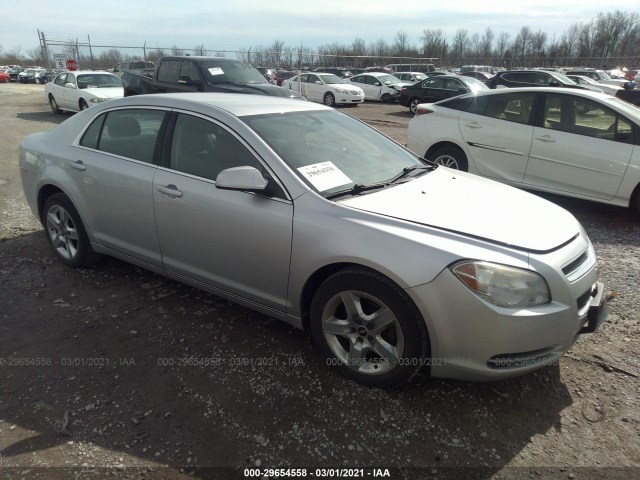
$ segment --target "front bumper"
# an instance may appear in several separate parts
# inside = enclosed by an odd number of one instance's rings
[[[557,361],[559,357],[572,347],[581,334],[594,332],[605,320],[608,312],[602,283],[596,283],[596,267],[568,286],[564,296],[552,290],[553,301],[549,304],[527,309],[510,309],[495,306],[481,299],[464,286],[447,268],[433,282],[407,290],[424,315],[431,341],[431,355],[428,361],[432,376],[474,381],[487,381],[504,379],[521,375]],[[591,298],[580,298],[579,292],[586,292]],[[578,303],[583,302],[583,309]]]

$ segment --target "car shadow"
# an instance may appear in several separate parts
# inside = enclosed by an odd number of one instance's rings
[[[23,466],[40,458],[57,458],[78,469],[84,464],[109,467],[120,463],[158,465],[208,479],[206,471],[195,467],[311,466],[316,467],[408,467],[419,479],[436,469],[461,474],[450,478],[476,478],[479,471],[486,477],[508,465],[537,436],[560,431],[560,413],[573,403],[557,364],[517,379],[490,383],[470,383],[430,379],[421,374],[405,386],[388,390],[369,388],[352,382],[333,372],[303,332],[235,304],[109,257],[92,268],[73,270],[62,265],[49,250],[42,231],[11,237],[0,244],[0,271],[3,278],[3,317],[0,326],[0,345],[5,346],[0,371],[4,386],[0,392],[0,418],[5,424],[0,453],[4,467]],[[85,458],[79,452],[89,444],[104,450]]]
[[[16,115],[16,117],[22,120],[37,122],[47,122],[57,124],[59,124],[74,114],[65,112],[61,114],[55,114],[52,112],[21,112]]]

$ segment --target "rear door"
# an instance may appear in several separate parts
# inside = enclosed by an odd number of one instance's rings
[[[510,92],[476,97],[470,108],[459,117],[460,131],[479,174],[484,176],[520,184],[524,178],[532,142],[533,130],[533,110],[536,94],[531,92]]]
[[[525,184],[568,193],[603,199],[610,199],[615,196],[630,161],[633,150],[633,124],[621,115],[595,100],[569,94],[557,93],[545,93],[542,115],[543,126],[534,128],[530,158],[526,173]]]

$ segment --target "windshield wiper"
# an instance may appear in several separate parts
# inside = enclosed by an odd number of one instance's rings
[[[325,197],[330,200],[343,196],[348,195],[357,195],[363,192],[381,188],[384,188],[388,183],[377,183],[375,184],[366,185],[360,184],[356,184],[351,187],[350,188],[335,192]]]
[[[404,178],[410,173],[416,170],[432,170],[434,167],[430,165],[426,165],[424,166],[415,166],[407,167],[403,168],[402,172],[397,175],[386,182],[386,184],[390,184],[394,183],[399,180]]]

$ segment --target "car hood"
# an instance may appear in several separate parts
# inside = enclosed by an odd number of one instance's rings
[[[361,88],[355,85],[346,83],[340,83],[336,84],[326,84],[326,86],[343,89],[347,91],[358,92],[362,92]]]
[[[344,205],[361,210],[486,240],[511,247],[532,252],[544,252],[555,249],[574,238],[580,231],[579,223],[569,212],[540,197],[506,185],[470,174],[438,166],[436,170],[403,184],[340,201]]]
[[[305,100],[302,96],[296,92],[279,86],[268,83],[257,83],[253,84],[243,83],[223,83],[211,84],[213,91],[217,91],[231,93],[262,94],[272,96]]]

